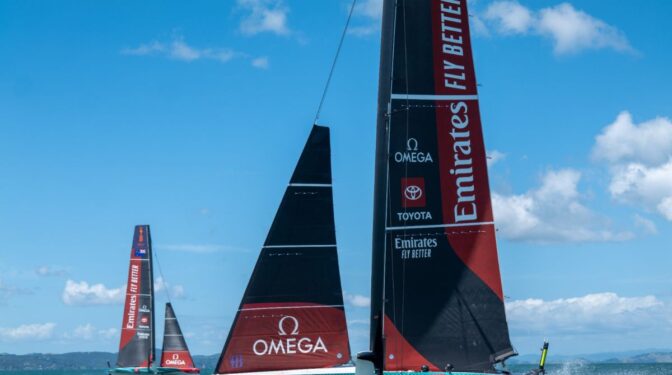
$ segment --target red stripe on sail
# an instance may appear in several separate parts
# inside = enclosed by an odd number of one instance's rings
[[[443,223],[448,224],[461,224],[466,226],[445,229],[451,246],[462,261],[502,299],[503,295],[497,257],[496,243],[493,226],[475,224],[493,221],[485,151],[478,100],[443,100],[435,102],[442,201]],[[477,95],[476,83],[469,35],[468,14],[465,0],[435,0],[432,4],[433,50],[435,82],[435,93],[442,95]]]
[[[127,283],[126,296],[122,324],[122,331],[119,349],[123,348],[135,337],[137,330],[139,314],[139,296],[141,292],[142,268],[142,262],[139,257],[135,257],[135,248],[132,248]]]
[[[429,371],[441,371],[438,367],[431,363],[412,346],[399,331],[392,321],[386,314],[385,316],[385,350],[384,369],[387,371],[421,371],[421,367],[426,364],[429,368]]]
[[[194,368],[193,359],[188,351],[166,351],[162,353],[161,363],[161,367],[180,368],[178,369],[190,368]]]
[[[349,344],[344,310],[312,303],[262,303],[244,305],[238,315],[222,360],[217,372],[226,373],[283,370],[309,368],[326,368],[346,364],[349,360]],[[308,306],[308,308],[296,308],[299,306]]]

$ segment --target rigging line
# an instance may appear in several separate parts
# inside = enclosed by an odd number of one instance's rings
[[[170,297],[169,288],[166,280],[163,274],[161,264],[159,258],[158,253],[156,250],[152,250],[156,258],[158,267],[159,269],[160,276],[163,283],[164,291],[166,295],[168,302],[172,304],[171,298]]]
[[[347,33],[357,0],[353,0],[350,9],[347,20],[340,39],[331,67],[322,95],[313,123],[313,124],[317,124],[329,87],[341,49],[344,42],[345,37]]]

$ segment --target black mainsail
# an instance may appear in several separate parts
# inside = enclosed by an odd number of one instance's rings
[[[350,362],[350,353],[338,264],[333,207],[329,128],[315,125],[312,130],[290,181],[258,259],[216,368],[216,373],[232,373],[279,370],[332,368]]]
[[[468,23],[467,0],[384,0],[383,23],[379,91],[374,209],[371,329],[371,345],[377,369],[388,371],[420,371],[424,365],[433,371],[493,372],[495,364],[515,354],[510,342],[504,307],[496,245],[495,234]]]
[[[151,239],[149,225],[137,225],[135,229],[131,251],[125,303],[117,364],[118,368],[129,368],[150,367],[155,358],[154,347],[155,349],[154,324],[152,250]]]
[[[161,361],[161,368],[179,369],[181,373],[200,373],[199,369],[194,367],[194,363],[171,303],[166,303],[163,343]]]

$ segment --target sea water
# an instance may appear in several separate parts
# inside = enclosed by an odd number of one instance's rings
[[[569,362],[562,364],[551,364],[547,365],[547,374],[550,375],[672,375],[672,364],[588,364],[580,362]],[[4,371],[0,370],[0,375],[107,375],[105,368],[100,370],[53,370],[31,371]],[[516,374],[523,374],[535,366],[532,365],[510,365],[509,370]],[[212,369],[203,369],[200,374],[207,375],[212,374]]]

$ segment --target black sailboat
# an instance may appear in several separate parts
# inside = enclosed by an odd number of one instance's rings
[[[361,363],[373,362],[378,372],[399,371],[444,371],[482,373],[495,373],[495,365],[516,354],[511,345],[505,313],[477,92],[469,32],[467,0],[384,0],[378,107],[372,262],[371,352],[361,356]]]
[[[244,294],[215,371],[219,374],[274,371],[284,374],[332,374],[354,372],[353,367],[341,367],[351,360],[338,264],[333,207],[329,128],[315,125],[312,130],[279,207]]]

